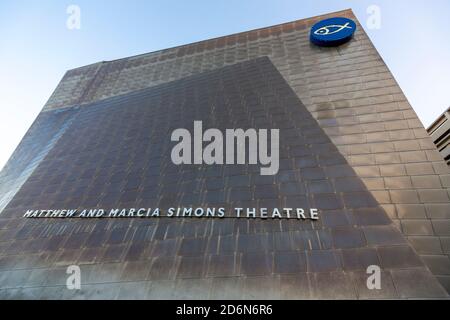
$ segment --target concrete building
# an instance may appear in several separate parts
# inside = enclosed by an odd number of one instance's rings
[[[350,9],[329,14],[113,61],[96,63],[67,72],[1,173],[0,180],[0,298],[120,298],[287,299],[447,298],[450,287],[450,171],[392,75]],[[170,133],[177,128],[192,128],[194,120],[201,120],[206,128],[276,128],[280,130],[280,160],[278,174],[262,177],[256,165],[176,165],[172,163]],[[159,207],[262,208],[318,208],[320,220],[237,218],[227,214],[225,218],[196,218],[180,217],[68,219],[54,217],[26,218],[25,213],[40,210],[151,208]],[[352,40],[336,47],[320,47],[310,42],[310,28],[317,22],[330,17],[346,17],[356,21],[357,29]],[[67,268],[72,265],[80,266],[82,290],[67,290]],[[381,290],[369,290],[366,284],[368,267],[374,265],[381,269]]]
[[[432,140],[438,149],[444,159],[449,166],[450,164],[450,108],[448,108],[445,113],[442,114],[436,121],[431,124],[427,130],[428,134],[431,136]]]

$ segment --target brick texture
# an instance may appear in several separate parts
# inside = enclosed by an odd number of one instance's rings
[[[311,45],[308,38],[310,25],[326,17],[345,16],[357,20],[350,10],[108,62],[104,62],[68,71],[0,175],[0,252],[0,297],[122,298],[126,297],[165,298],[436,298],[448,296],[438,281],[448,288],[449,244],[449,171],[393,77],[360,25],[352,41],[337,48],[321,48]],[[169,144],[162,139],[162,134],[200,119],[212,127],[256,126],[281,128],[281,172],[271,180],[260,178],[254,168],[203,167],[180,169],[167,160]],[[83,206],[88,207],[206,205],[290,206],[298,203],[321,208],[321,221],[315,224],[225,219],[219,221],[197,220],[49,221],[26,221],[20,217],[25,208],[42,209]],[[370,264],[380,264],[387,287],[376,294],[363,287],[363,271]],[[65,265],[80,264],[87,279],[82,291],[75,294],[65,289]]]

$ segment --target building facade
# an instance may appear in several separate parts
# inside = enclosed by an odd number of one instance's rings
[[[444,159],[449,166],[450,164],[450,108],[448,108],[436,121],[431,124],[427,130],[428,133]]]
[[[98,63],[68,71],[0,174],[0,298],[218,299],[300,299],[447,298],[450,287],[450,171],[390,72],[351,11],[347,10],[113,61]],[[274,175],[261,175],[255,164],[175,165],[171,159],[171,133],[178,128],[192,129],[194,121],[202,121],[204,128],[236,128],[279,129],[279,171]],[[117,208],[160,208],[164,211],[173,208],[226,208],[226,216],[209,218],[156,216],[141,218],[58,218],[62,210],[102,209],[108,212]],[[348,17],[357,23],[357,29],[351,41],[336,47],[320,47],[310,42],[310,28],[317,22],[330,17]],[[241,218],[228,214],[235,208],[318,208],[319,220]],[[370,290],[367,285],[367,268],[375,265],[381,269],[381,289]],[[68,290],[68,266],[79,267],[81,290]]]

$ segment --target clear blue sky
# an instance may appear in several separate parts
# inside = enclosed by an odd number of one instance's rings
[[[55,88],[66,70],[104,60],[110,60],[157,50],[205,39],[272,25],[348,8],[352,8],[396,78],[423,123],[427,126],[450,105],[450,1],[446,0],[285,0],[190,0],[127,0],[75,0],[71,1],[53,0],[30,1],[0,0],[0,168],[3,166]],[[81,30],[69,30],[66,26],[67,17],[66,8],[73,4],[81,8]],[[367,30],[366,23],[368,16],[366,11],[369,5],[378,5],[381,10],[381,29]]]

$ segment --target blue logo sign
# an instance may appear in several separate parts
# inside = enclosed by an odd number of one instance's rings
[[[353,20],[346,18],[340,17],[336,17],[323,20],[317,23],[311,28],[310,39],[314,44],[321,46],[337,46],[342,44],[350,40],[356,30],[356,24]]]

